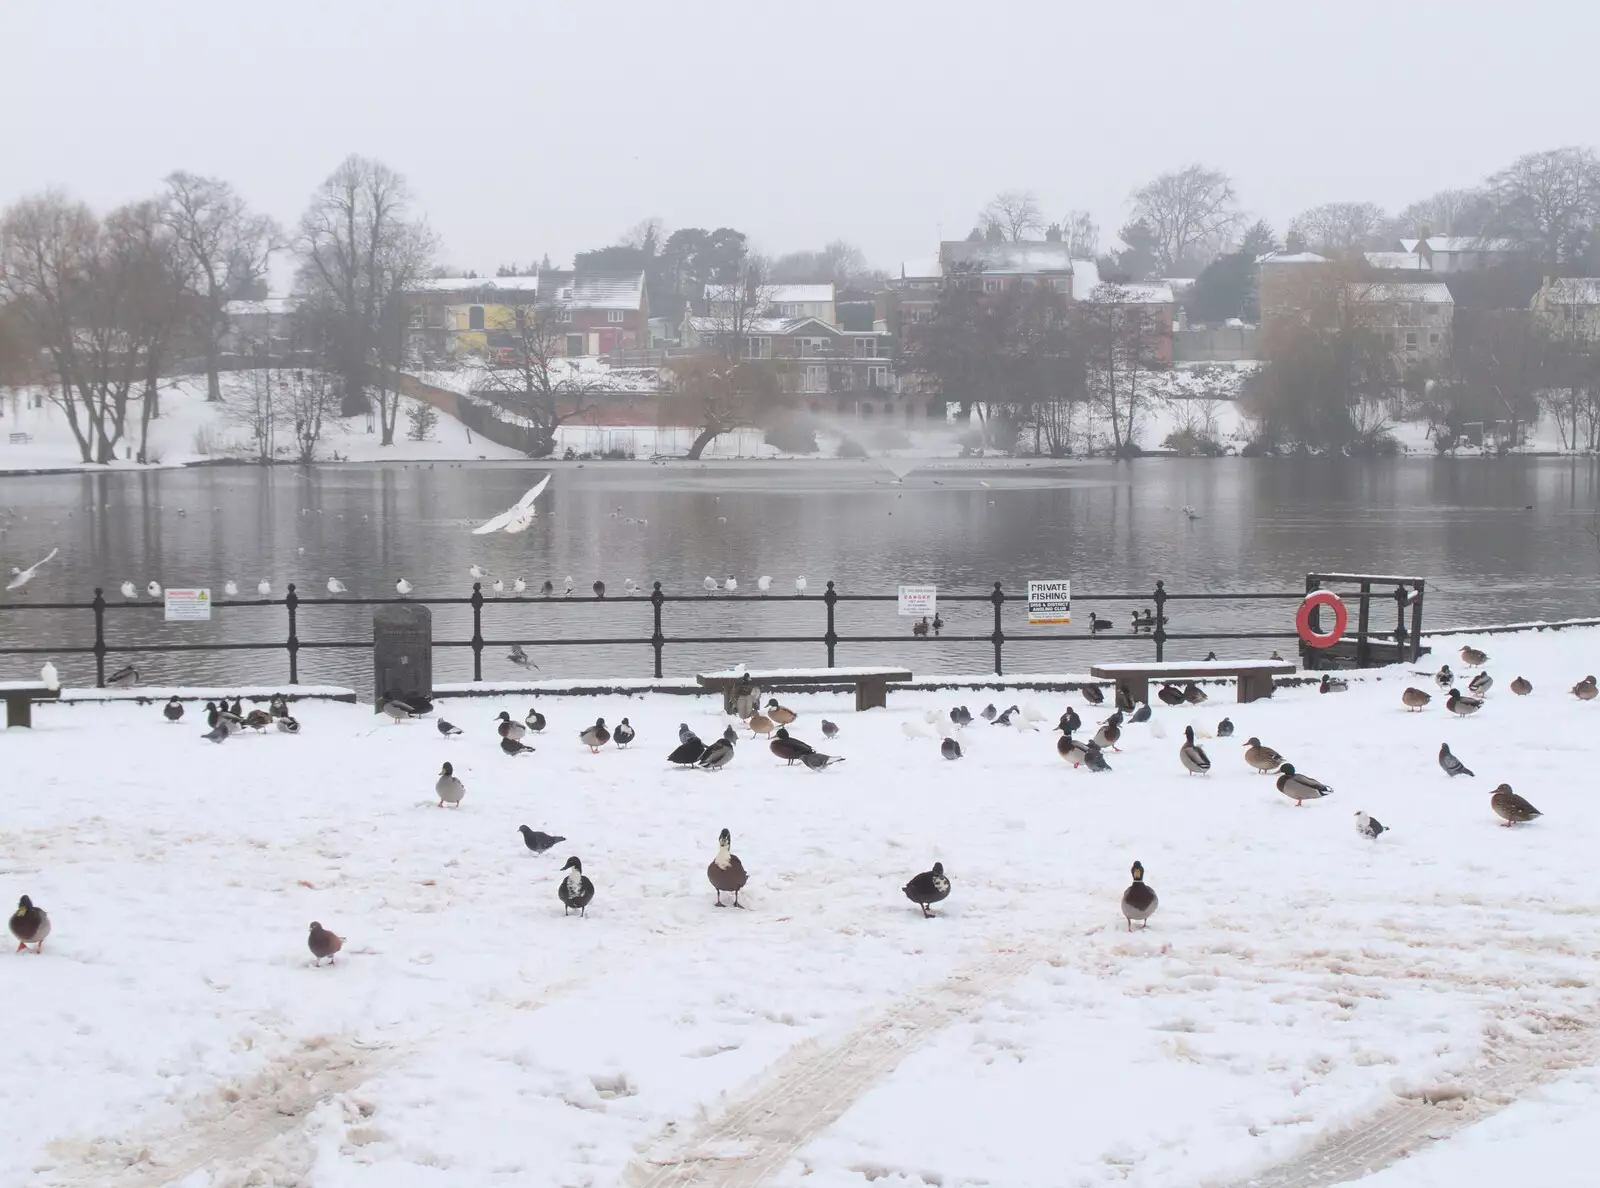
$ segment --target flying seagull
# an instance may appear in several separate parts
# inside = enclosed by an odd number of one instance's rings
[[[473,530],[473,534],[481,535],[502,531],[513,534],[525,531],[537,513],[533,504],[551,480],[549,474],[530,489],[510,508],[492,518]]]
[[[59,548],[52,548],[49,554],[33,565],[26,569],[13,567],[12,576],[5,588],[9,591],[19,589],[28,584],[43,566],[57,555]]]

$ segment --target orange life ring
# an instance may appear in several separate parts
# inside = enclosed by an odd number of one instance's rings
[[[1296,614],[1296,629],[1301,639],[1311,647],[1324,648],[1332,646],[1343,636],[1348,625],[1348,610],[1338,596],[1330,591],[1320,590],[1307,595]],[[1310,624],[1311,613],[1318,607],[1328,607],[1333,612],[1334,622],[1331,631],[1319,633],[1312,630]]]

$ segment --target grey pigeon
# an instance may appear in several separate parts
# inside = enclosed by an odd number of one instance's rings
[[[826,738],[831,739],[837,737],[840,728],[834,723],[825,719],[821,722],[821,731]]]
[[[814,751],[803,754],[799,760],[808,768],[814,771],[822,771],[831,764],[844,761],[841,757],[831,756]]]
[[[1438,755],[1439,764],[1446,774],[1452,777],[1463,775],[1470,777],[1476,775],[1460,761],[1451,751],[1446,742],[1440,748]]]
[[[449,737],[455,735],[460,735],[462,732],[460,728],[441,718],[437,721],[436,725],[439,733],[445,737]]]
[[[565,837],[550,835],[540,831],[532,830],[527,825],[521,825],[519,830],[528,849],[535,853],[543,853],[555,845],[567,839]]]
[[[1371,839],[1375,839],[1387,830],[1377,819],[1362,811],[1358,811],[1355,815],[1358,832],[1361,836]]]
[[[962,749],[958,741],[953,738],[945,737],[941,743],[941,754],[947,760],[959,760],[962,756]]]

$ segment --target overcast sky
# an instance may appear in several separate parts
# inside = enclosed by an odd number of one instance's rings
[[[378,157],[404,173],[444,243],[445,261],[480,270],[605,244],[649,214],[671,227],[734,225],[771,255],[849,238],[879,267],[933,254],[937,239],[964,236],[987,197],[1001,188],[1033,189],[1050,217],[1086,206],[1109,234],[1125,217],[1128,191],[1150,175],[1197,159],[1231,173],[1244,206],[1281,228],[1296,211],[1325,200],[1369,199],[1394,209],[1439,188],[1470,184],[1525,150],[1600,141],[1593,63],[1600,12],[1595,0],[1354,0],[1308,5],[1255,1],[940,0],[776,3],[417,0],[79,0],[75,3],[0,1],[1,201],[57,185],[102,208],[152,192],[177,167],[229,179],[257,206],[292,226],[314,186],[350,151]]]

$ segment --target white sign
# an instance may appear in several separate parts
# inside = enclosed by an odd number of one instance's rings
[[[207,621],[211,620],[211,592],[209,588],[197,589],[181,589],[167,588],[164,592],[164,617],[166,622],[184,622]]]
[[[1027,585],[1028,621],[1030,625],[1071,624],[1071,612],[1070,580],[1029,580]]]
[[[900,585],[898,589],[898,612],[899,616],[930,617],[936,613],[936,585]]]

